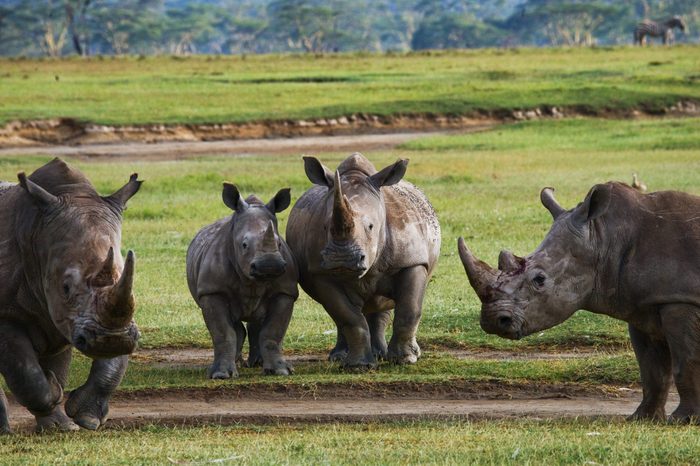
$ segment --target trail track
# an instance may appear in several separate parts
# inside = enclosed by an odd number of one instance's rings
[[[76,157],[86,160],[176,160],[205,155],[245,156],[255,154],[295,154],[322,152],[360,151],[365,152],[390,149],[400,144],[425,136],[445,134],[434,132],[405,132],[385,134],[375,134],[267,139],[251,139],[212,141],[170,142],[149,143],[137,142],[111,144],[67,145],[56,145],[8,148],[0,148],[0,156],[19,155],[43,155]],[[491,124],[468,128],[467,132],[481,131],[491,127]]]
[[[632,413],[642,398],[638,387],[598,386],[575,384],[505,383],[498,381],[474,381],[458,380],[441,383],[399,382],[318,383],[306,384],[275,380],[269,384],[228,384],[202,388],[156,389],[117,392],[111,402],[110,419],[105,428],[135,427],[152,424],[170,426],[251,423],[284,423],[377,422],[395,420],[509,419],[514,418],[548,419],[571,418],[622,418]],[[145,364],[196,367],[204,367],[211,361],[211,350],[194,348],[169,349],[140,350],[133,358],[134,362]],[[448,350],[455,357],[501,360],[514,358],[554,360],[589,357],[592,351],[561,353],[470,352]],[[33,426],[33,416],[10,397],[10,418],[13,431],[30,432]],[[325,354],[289,356],[296,366],[325,359]],[[670,411],[678,404],[678,396],[673,392],[666,410]]]

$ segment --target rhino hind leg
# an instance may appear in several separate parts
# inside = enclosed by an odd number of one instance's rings
[[[203,312],[203,316],[214,346],[214,360],[208,371],[208,377],[212,379],[227,379],[238,376],[236,364],[237,351],[239,347],[237,331],[234,324],[234,319],[230,314],[230,308],[227,299],[220,295],[207,295],[200,298],[199,303]]]
[[[671,368],[671,354],[666,340],[654,339],[629,324],[629,332],[633,348],[639,365],[643,390],[643,399],[636,411],[627,419],[632,420],[647,419],[651,420],[662,421],[666,420],[665,406],[669,389],[672,381]]]
[[[334,362],[343,362],[347,356],[349,351],[347,342],[343,333],[338,326],[337,330],[336,343],[334,347],[329,354],[329,361]]]
[[[260,333],[262,325],[262,322],[256,321],[252,321],[247,323],[249,342],[249,350],[247,363],[247,367],[261,367],[263,363],[262,354],[260,350]]]
[[[0,387],[0,435],[12,433],[10,428],[8,412],[7,407],[8,402],[4,391]]]
[[[109,359],[97,359],[93,360],[88,378],[84,384],[70,393],[65,404],[66,413],[80,426],[94,431],[106,422],[109,410],[108,402],[114,392],[123,379],[128,363],[128,355],[123,355]]]
[[[395,309],[393,325],[393,333],[388,346],[388,360],[398,364],[413,364],[421,357],[421,351],[415,337],[422,311],[423,298],[428,279],[427,270],[422,266],[416,266],[402,270],[397,276],[394,284],[395,294]]]
[[[680,398],[680,403],[670,417],[670,421],[684,423],[700,423],[700,309],[695,306],[684,304],[665,305],[660,312],[662,328],[667,340],[671,354],[673,378]]]
[[[386,338],[386,329],[391,319],[391,311],[379,311],[367,315],[367,319],[370,331],[370,335],[372,351],[377,360],[387,360],[388,348]]]

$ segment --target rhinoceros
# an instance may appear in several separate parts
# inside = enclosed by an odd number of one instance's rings
[[[190,244],[187,255],[187,278],[190,291],[195,301],[202,310],[204,319],[213,341],[214,361],[207,372],[211,379],[225,379],[239,375],[235,364],[243,359],[241,353],[247,330],[241,322],[246,322],[250,346],[248,364],[252,366],[263,364],[263,374],[290,375],[293,369],[282,356],[282,341],[291,318],[294,303],[298,296],[298,274],[294,259],[288,246],[278,234],[276,214],[286,209],[290,203],[290,189],[282,189],[266,204],[253,195],[244,200],[235,185],[224,183],[222,195],[225,204],[235,213],[201,229]]]
[[[35,416],[37,430],[49,429],[76,430],[77,425],[94,430],[105,422],[108,412],[108,401],[125,373],[128,355],[136,348],[139,332],[133,320],[135,305],[132,289],[135,259],[131,250],[123,260],[120,250],[122,213],[128,200],[139,190],[141,183],[135,173],[123,187],[110,196],[100,197],[84,174],[56,158],[28,176],[18,173],[19,185],[5,184],[0,188],[0,372],[17,400]],[[73,347],[94,360],[87,381],[69,394],[64,409],[61,404]],[[0,431],[10,431],[4,397],[0,398]]]
[[[441,238],[437,216],[424,194],[411,184],[402,180],[409,160],[400,160],[379,171],[362,154],[354,153],[344,160],[334,174],[314,157],[304,157],[306,175],[315,185],[303,194],[291,211],[286,232],[287,240],[298,263],[302,288],[325,308],[337,326],[337,342],[330,354],[330,360],[342,362],[345,367],[358,369],[374,367],[378,358],[385,358],[397,363],[415,363],[421,354],[415,335],[420,320],[425,288],[438,260]],[[392,337],[387,347],[385,330],[391,318],[390,309],[395,309]]]
[[[608,315],[626,322],[641,373],[644,399],[630,418],[637,419],[664,419],[668,391],[673,377],[680,396],[680,403],[670,418],[683,421],[700,416],[700,197],[674,191],[667,191],[644,194],[622,183],[610,182],[594,186],[579,206],[567,211],[556,202],[551,188],[542,189],[541,200],[554,219],[553,225],[543,241],[533,253],[523,258],[506,251],[500,253],[497,271],[473,256],[461,237],[458,243],[459,253],[470,282],[481,301],[481,326],[486,332],[512,339],[517,339],[561,323],[580,309]]]

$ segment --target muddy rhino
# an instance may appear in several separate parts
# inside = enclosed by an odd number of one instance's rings
[[[415,363],[421,354],[415,336],[420,319],[424,294],[429,279],[437,262],[440,248],[440,227],[432,206],[421,191],[403,179],[409,161],[401,160],[379,171],[361,154],[355,153],[343,161],[334,174],[314,157],[304,157],[305,172],[314,186],[304,193],[292,209],[286,231],[287,240],[298,262],[301,286],[310,296],[321,304],[334,320],[338,330],[336,346],[330,353],[330,359],[340,361],[348,368],[374,367],[378,358],[386,358],[397,363]],[[395,309],[392,336],[388,347],[385,338],[385,330],[390,320],[390,309]]]
[[[122,214],[127,202],[139,189],[141,184],[135,173],[123,187],[110,196],[101,197],[83,174],[57,158],[27,176],[19,172],[19,185],[3,184],[0,188],[0,371],[15,398],[35,416],[38,431],[50,428],[73,430],[80,426],[94,430],[105,422],[108,412],[108,401],[124,375],[127,365],[127,355],[135,349],[140,334],[132,319],[135,305],[132,290],[135,258],[131,250],[124,261],[120,251]],[[73,346],[94,360],[86,383],[70,393],[63,409],[61,405]],[[6,400],[0,397],[0,431],[9,431]]]
[[[187,280],[192,296],[201,309],[214,346],[214,362],[207,372],[211,379],[225,379],[238,376],[236,363],[242,359],[241,352],[247,331],[242,322],[246,322],[250,346],[248,361],[249,366],[262,365],[264,374],[290,375],[293,369],[282,356],[282,341],[291,318],[294,303],[298,296],[298,273],[292,254],[284,240],[278,235],[276,214],[286,209],[290,203],[290,189],[282,189],[266,204],[253,195],[244,200],[236,186],[225,182],[222,195],[225,205],[234,211],[233,215],[205,227],[196,235],[189,247],[187,255]]]
[[[558,204],[550,187],[542,191],[541,200],[554,219],[551,229],[537,249],[522,259],[505,250],[500,253],[497,271],[474,257],[460,237],[458,244],[459,253],[470,282],[482,302],[481,325],[486,332],[512,339],[517,339],[561,323],[580,308],[627,321],[632,344],[640,367],[644,398],[633,415],[633,419],[664,419],[668,391],[673,377],[680,396],[680,404],[670,417],[684,422],[700,416],[700,197],[672,191],[643,194],[624,184],[611,182],[594,186],[581,204],[567,211]]]

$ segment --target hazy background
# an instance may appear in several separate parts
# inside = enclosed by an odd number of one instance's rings
[[[401,51],[452,48],[535,46],[561,45],[582,46],[631,43],[634,26],[642,18],[663,19],[675,15],[682,15],[690,28],[685,35],[676,30],[676,42],[699,42],[700,2],[696,0],[631,0],[627,1],[525,0],[218,0],[199,1],[179,0],[0,0],[0,56],[36,56],[148,54],[240,54],[282,52]]]

